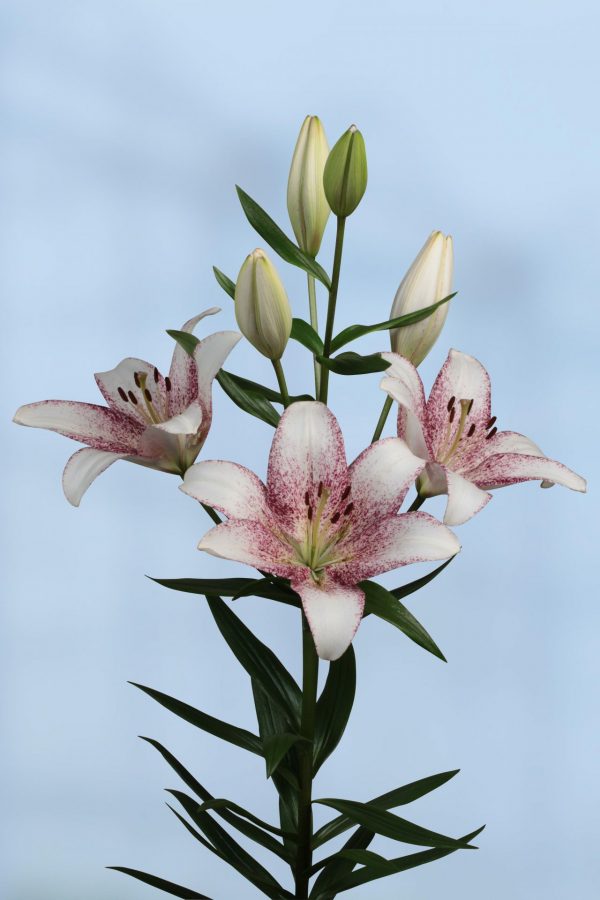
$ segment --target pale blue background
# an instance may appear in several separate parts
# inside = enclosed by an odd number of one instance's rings
[[[320,774],[315,795],[363,798],[425,775],[460,766],[462,775],[406,812],[421,824],[458,835],[487,821],[478,853],[464,853],[356,891],[356,897],[471,900],[590,900],[598,895],[598,597],[593,568],[597,562],[598,272],[598,12],[594,2],[311,2],[242,2],[5,0],[0,6],[1,74],[0,128],[3,488],[7,511],[2,532],[4,598],[0,610],[2,824],[0,894],[6,900],[129,900],[154,896],[153,890],[103,869],[107,863],[145,868],[224,900],[259,896],[254,889],[195,844],[164,806],[161,789],[177,780],[137,734],[153,735],[173,750],[217,796],[229,796],[272,819],[276,805],[259,760],[189,727],[125,684],[127,678],[148,683],[241,725],[253,727],[248,681],[231,659],[201,599],[164,591],[143,578],[145,573],[161,576],[242,574],[239,566],[199,556],[194,546],[208,525],[202,510],[176,490],[176,479],[119,463],[94,485],[77,511],[66,504],[59,485],[62,466],[75,447],[60,437],[6,424],[18,404],[45,398],[99,399],[91,374],[135,354],[167,367],[172,344],[163,331],[216,302],[224,306],[216,328],[234,325],[231,303],[212,280],[213,262],[233,276],[256,240],[239,209],[232,185],[238,181],[286,227],[285,188],[291,151],[304,114],[319,113],[332,141],[354,120],[366,136],[370,169],[369,193],[349,225],[338,324],[384,319],[403,272],[432,227],[455,235],[457,298],[441,341],[422,368],[429,383],[451,345],[481,357],[492,374],[498,425],[523,431],[592,481],[588,497],[526,485],[499,492],[486,511],[459,531],[465,548],[446,575],[410,603],[449,656],[446,667],[381,622],[368,620],[356,636],[360,683],[354,715],[336,760]],[[241,413],[215,388],[216,422],[204,454],[236,459],[264,473],[270,429]],[[334,379],[332,397],[353,456],[368,442],[382,401],[375,376],[363,381]],[[294,611],[247,598],[236,609],[298,671],[298,627]],[[268,365],[240,345],[231,367],[271,380]],[[307,386],[310,370],[302,355],[291,350],[286,360],[294,390]],[[304,278],[297,270],[284,273],[297,315],[305,312]],[[423,571],[414,569],[385,578],[390,586]],[[394,854],[405,849],[382,840],[375,845]],[[363,348],[380,350],[386,342],[374,336]],[[330,266],[330,236],[322,260]]]

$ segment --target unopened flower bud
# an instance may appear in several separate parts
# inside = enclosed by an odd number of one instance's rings
[[[329,149],[323,126],[317,116],[307,116],[304,121],[294,151],[289,175],[287,193],[287,203],[289,216],[298,244],[302,250],[314,257],[318,253],[330,211],[323,185],[323,175]]]
[[[426,308],[452,293],[453,264],[453,245],[451,236],[445,236],[442,232],[433,231],[404,277],[395,296],[389,318],[394,318]],[[420,364],[434,345],[443,327],[448,311],[449,303],[444,303],[428,317],[414,324],[395,329],[390,332],[392,350],[408,359],[416,366]]]
[[[292,324],[292,315],[288,298],[284,287],[275,268],[266,255],[261,249],[256,249],[245,260],[240,270],[235,287],[235,315],[240,330],[248,340],[258,351],[271,360],[279,360],[283,354],[290,335]]]
[[[339,217],[345,217],[351,214],[357,207],[365,192],[367,184],[367,164],[365,144],[361,133],[353,124],[341,137],[330,152],[324,171],[324,186],[326,197],[334,214]]]

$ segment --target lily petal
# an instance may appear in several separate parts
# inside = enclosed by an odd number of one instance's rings
[[[115,453],[135,454],[144,429],[142,425],[128,416],[105,407],[72,401],[47,400],[22,406],[17,411],[13,419],[16,423],[28,426],[42,428],[53,431],[97,449]]]
[[[292,582],[293,587],[300,595],[303,607],[315,644],[318,656],[322,659],[333,661],[342,656],[352,640],[360,623],[364,609],[365,597],[363,592],[359,587],[340,584],[329,578],[321,585],[317,585],[312,579],[308,578],[300,583]]]
[[[260,521],[267,518],[266,501],[266,488],[257,476],[247,468],[231,462],[221,461],[202,461],[189,468],[180,487],[182,491],[200,502],[208,504],[231,518],[238,520],[250,520]]]
[[[385,518],[368,531],[359,533],[355,539],[349,538],[343,549],[352,552],[352,558],[347,562],[331,565],[330,569],[336,578],[344,582],[356,583],[402,566],[418,562],[444,559],[454,555],[460,550],[460,543],[452,531],[433,517],[423,512],[412,512]]]
[[[446,468],[445,472],[448,489],[448,500],[443,522],[447,525],[454,526],[462,524],[479,512],[492,498],[491,494],[481,489],[470,480]]]
[[[149,391],[151,405],[155,408],[160,418],[164,418],[166,411],[166,394],[164,378],[152,364],[137,358],[125,358],[114,369],[94,374],[97,385],[110,408],[132,417],[145,426],[151,419],[147,407],[148,399],[144,392]]]
[[[293,576],[297,570],[291,563],[289,557],[290,550],[259,522],[246,520],[242,521],[234,520],[215,527],[206,533],[198,545],[198,549],[217,557],[232,560],[265,570],[285,578]]]
[[[477,434],[485,432],[485,427],[490,418],[491,402],[490,380],[487,372],[480,362],[473,357],[456,350],[451,350],[433,386],[427,404],[427,426],[435,458],[439,459],[444,455],[445,446],[449,439],[449,412],[448,405],[453,397],[458,410],[457,419],[461,410],[459,404],[461,400],[473,400],[467,419],[466,429],[474,425]],[[458,421],[454,422],[454,431],[458,426]]]
[[[126,454],[111,453],[90,448],[82,448],[74,453],[69,459],[65,467],[62,480],[65,497],[75,507],[79,506],[80,501],[87,489],[96,478],[117,460],[126,458]]]
[[[424,389],[421,379],[415,367],[405,358],[396,353],[386,352],[381,354],[383,358],[391,363],[380,383],[380,387],[399,404],[398,415],[398,437],[403,438],[414,453],[424,459],[428,459],[430,455],[425,431],[426,413],[426,407]]]
[[[354,506],[354,515],[364,528],[368,528],[384,516],[396,513],[400,507],[408,490],[425,466],[425,461],[412,453],[405,442],[399,438],[388,438],[370,445],[350,466],[351,493],[350,498]]]
[[[197,396],[198,383],[196,365],[193,358],[176,342],[169,373],[171,388],[169,395],[169,416],[174,416],[182,412]],[[195,327],[204,317],[216,314],[222,310],[218,307],[212,307],[190,319],[180,327],[181,332],[192,333]]]
[[[468,473],[468,477],[484,490],[489,490],[530,480],[537,480],[550,482],[562,485],[578,492],[585,492],[587,488],[586,480],[562,464],[549,458],[517,453],[500,453],[489,457],[480,465]]]
[[[197,371],[197,378],[198,398],[205,408],[210,411],[212,407],[212,383],[229,354],[241,338],[241,333],[230,331],[223,331],[208,336],[199,343],[194,352],[194,360]]]
[[[319,490],[327,492],[321,518],[326,518],[343,504],[347,506],[348,471],[342,434],[336,419],[324,404],[314,401],[301,401],[291,405],[282,416],[275,433],[269,457],[267,483],[268,501],[285,529],[293,534],[300,540],[304,538],[308,506],[314,509],[320,504],[322,494]]]
[[[197,434],[203,422],[204,416],[203,410],[201,406],[198,402],[192,402],[182,413],[154,426],[170,434],[179,435],[193,435]]]

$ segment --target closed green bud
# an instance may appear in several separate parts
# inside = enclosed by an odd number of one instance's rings
[[[367,184],[367,164],[365,144],[361,133],[353,124],[342,136],[331,150],[325,166],[324,177],[324,184],[325,194],[331,209],[338,217],[345,217],[350,215],[357,207],[365,192]]]
[[[330,211],[323,185],[323,174],[329,151],[327,140],[322,124],[317,116],[307,116],[304,121],[294,151],[289,175],[287,193],[287,203],[289,216],[298,244],[303,251],[315,257],[319,250]]]
[[[283,354],[292,329],[292,314],[288,298],[284,287],[275,268],[262,249],[256,249],[245,260],[240,270],[235,287],[235,313],[238,326],[245,337],[258,351],[271,360],[279,360]]]

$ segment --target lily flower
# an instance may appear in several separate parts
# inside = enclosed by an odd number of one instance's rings
[[[544,488],[558,483],[578,492],[586,492],[586,481],[562,464],[547,457],[540,448],[527,437],[511,431],[498,432],[495,415],[491,413],[491,392],[489,375],[481,363],[473,357],[451,349],[426,402],[422,381],[415,367],[406,358],[394,353],[381,353],[391,364],[379,386],[399,403],[398,434],[427,465],[417,481],[418,494],[423,497],[449,494],[443,522],[448,525],[458,525],[464,523],[482,509],[491,499],[490,490],[530,480],[540,480]]]
[[[168,376],[163,376],[156,367],[140,359],[126,358],[113,370],[94,374],[97,384],[108,405],[104,406],[72,401],[48,400],[20,406],[12,420],[19,424],[51,430],[88,445],[69,458],[63,474],[63,487],[66,498],[73,506],[78,506],[83,495],[92,482],[116,460],[122,459],[159,470],[183,475],[194,462],[206,439],[212,420],[211,383],[230,352],[241,337],[237,332],[225,331],[213,334],[198,342],[193,358],[176,344]],[[220,312],[214,306],[186,322],[181,330],[190,333],[203,317]]]
[[[366,598],[359,582],[409,563],[448,558],[461,548],[454,534],[430,515],[418,512],[396,515],[408,489],[425,464],[412,453],[402,439],[389,438],[370,445],[348,468],[343,438],[335,417],[324,404],[314,401],[292,403],[280,419],[271,447],[266,485],[246,467],[225,461],[203,461],[189,468],[180,489],[194,498],[223,512],[230,520],[211,529],[201,540],[198,548],[218,557],[235,560],[287,579],[299,596],[320,657],[331,661],[341,657],[359,626]]]

